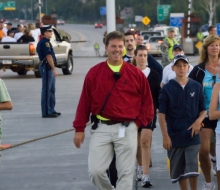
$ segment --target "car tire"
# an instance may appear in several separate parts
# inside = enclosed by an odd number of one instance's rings
[[[26,75],[27,74],[27,70],[23,69],[17,72],[19,76],[20,75]]]
[[[36,78],[42,78],[39,70],[39,66],[38,64],[35,68],[34,73]]]
[[[71,53],[70,55],[69,53],[68,58],[65,64],[65,68],[62,68],[62,71],[64,75],[71,75],[73,70],[74,65],[73,61],[73,57]]]

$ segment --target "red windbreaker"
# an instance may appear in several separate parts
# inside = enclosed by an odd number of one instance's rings
[[[109,119],[113,121],[134,121],[138,127],[148,125],[152,120],[154,116],[153,102],[152,99],[149,85],[147,80],[143,73],[138,69],[132,65],[128,63],[124,62],[121,68],[120,73],[120,77],[114,86],[115,80],[113,71],[109,67],[106,62],[102,62],[91,68],[87,74],[85,78],[83,87],[81,95],[77,109],[75,119],[72,126],[76,129],[76,132],[83,132],[90,117],[91,113],[95,115],[99,114],[102,106],[107,96],[112,89],[111,95],[110,96],[103,111],[102,112],[101,116]]]

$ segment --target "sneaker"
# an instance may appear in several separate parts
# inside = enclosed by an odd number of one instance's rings
[[[215,185],[212,181],[211,184],[207,184],[205,181],[203,184],[202,190],[214,190],[215,189]]]
[[[143,176],[143,171],[142,166],[138,166],[137,170],[137,174],[136,181],[141,181]]]
[[[216,161],[211,158],[212,166],[212,171],[213,175],[217,176],[215,175],[217,175],[216,172]]]
[[[152,185],[150,181],[150,178],[146,176],[143,176],[142,181],[142,185],[141,183],[142,187],[151,187]]]

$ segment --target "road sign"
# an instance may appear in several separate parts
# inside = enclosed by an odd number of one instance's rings
[[[199,50],[200,50],[200,46],[201,47],[203,43],[200,41],[196,43],[195,47]]]
[[[216,29],[217,35],[219,35],[220,37],[220,23],[217,23],[216,25]]]
[[[103,15],[101,16],[106,15],[106,7],[100,7],[100,15]]]
[[[151,21],[146,15],[142,20],[142,22],[144,25],[148,25]]]
[[[4,10],[4,5],[5,3],[4,2],[0,2],[0,10]]]
[[[157,8],[157,20],[159,21],[163,21],[168,15],[169,17],[170,9],[170,5],[158,5]]]
[[[180,17],[170,17],[170,26],[178,27],[182,27],[182,19],[184,18]]]
[[[184,17],[184,13],[170,13],[170,26],[177,27],[182,27],[182,20]]]
[[[7,1],[4,6],[4,10],[16,10],[16,5],[15,1]]]

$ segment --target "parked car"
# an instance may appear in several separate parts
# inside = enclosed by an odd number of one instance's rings
[[[0,42],[0,69],[4,71],[8,70],[9,69],[13,71],[18,73],[18,75],[26,75],[28,71],[34,71],[35,76],[36,78],[40,78],[41,76],[39,70],[39,65],[40,61],[36,50],[37,46],[37,42],[22,43],[12,42]],[[53,32],[50,41],[52,45],[57,59],[56,66],[57,67],[62,69],[64,75],[71,75],[73,70],[74,63],[73,62],[73,51],[70,43],[66,41],[67,37],[65,36],[61,37],[59,33],[55,27],[53,27]]]
[[[64,25],[65,23],[66,22],[62,19],[57,19],[57,25]]]
[[[165,37],[163,36],[151,36],[147,41],[146,46],[149,54],[155,55],[157,56],[161,56],[162,54],[161,48],[161,44],[163,41]]]
[[[95,28],[102,28],[103,24],[99,23],[95,23]]]
[[[164,36],[162,31],[141,31],[140,34],[141,35],[145,38],[144,39],[143,44],[146,44],[147,40],[148,42],[149,37],[154,36]]]

